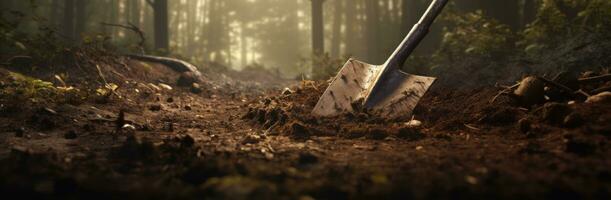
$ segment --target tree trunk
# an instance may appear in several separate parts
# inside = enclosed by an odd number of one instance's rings
[[[153,4],[154,15],[155,45],[155,49],[169,51],[169,38],[168,15],[168,0],[155,0]]]
[[[86,24],[87,18],[86,14],[87,2],[89,1],[77,0],[76,3],[76,9],[75,11],[76,15],[75,22],[76,20],[75,27],[75,32],[74,34],[79,41],[81,40],[82,35],[86,30]]]
[[[537,0],[524,0],[524,4],[522,16],[521,21],[521,27],[525,27],[529,24],[534,21],[536,17],[537,11],[539,7]]]
[[[139,27],[140,27],[140,0],[130,0],[130,17],[129,22]]]
[[[241,27],[242,25],[240,36],[240,40],[241,54],[240,52],[241,59],[240,57],[241,63],[241,67],[245,67],[248,63],[247,62],[247,48],[246,43],[247,45],[246,38],[246,27],[242,22]]]
[[[379,63],[384,61],[381,58],[380,43],[378,40],[380,39],[379,35],[380,29],[379,22],[380,24],[379,17],[379,10],[378,1],[366,0],[365,8],[366,10],[366,43],[367,55],[366,57],[368,62],[373,63]]]
[[[333,33],[331,44],[331,49],[330,53],[331,57],[337,58],[341,56],[340,54],[341,38],[342,19],[343,15],[343,0],[335,0],[334,3],[334,9],[333,26],[332,35]]]
[[[48,16],[50,16],[50,20],[49,24],[53,26],[53,27],[57,27],[60,23],[60,12],[59,10],[61,6],[60,5],[60,0],[52,0],[51,5],[51,7],[48,13]],[[5,8],[10,8],[8,7],[2,7]],[[11,1],[7,1],[5,2],[9,2]],[[1,1],[4,2],[6,1]]]
[[[344,39],[345,47],[345,54],[354,56],[358,52],[356,52],[354,44],[356,40],[355,40],[357,33],[355,29],[356,17],[356,11],[357,13],[355,2],[351,1],[346,1],[345,10],[345,18],[346,30]]]
[[[65,0],[64,3],[64,17],[62,25],[63,35],[69,40],[74,40],[75,38],[75,34],[74,36],[75,30],[74,20],[75,0]]]
[[[323,6],[324,0],[311,0],[312,2],[312,44],[313,54],[316,55],[320,55],[324,54],[324,39],[323,12]]]

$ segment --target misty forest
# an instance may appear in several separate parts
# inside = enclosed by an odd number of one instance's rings
[[[24,198],[61,199],[396,199],[611,199],[611,1],[604,0],[0,0],[0,192]]]

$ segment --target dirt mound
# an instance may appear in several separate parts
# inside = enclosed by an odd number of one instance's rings
[[[311,136],[339,136],[347,138],[358,138],[362,137],[374,139],[384,139],[389,137],[414,139],[421,138],[420,127],[409,124],[409,120],[405,121],[397,119],[392,120],[383,118],[376,117],[366,112],[352,113],[347,113],[341,116],[325,118],[315,117],[310,114],[317,102],[319,97],[329,85],[325,82],[304,81],[298,86],[291,89],[287,88],[278,93],[251,103],[248,113],[243,117],[261,125],[262,128],[277,134],[284,134],[299,138],[307,138]]]
[[[425,95],[414,111],[412,118],[394,119],[377,118],[365,112],[347,113],[337,117],[325,118],[315,117],[310,114],[318,100],[328,84],[324,82],[304,81],[297,87],[272,94],[257,101],[249,103],[249,111],[245,114],[244,118],[259,124],[261,128],[276,134],[289,135],[298,138],[307,138],[311,136],[339,136],[347,138],[361,138],[380,139],[395,138],[416,139],[431,135],[460,133],[471,131],[492,134],[526,134],[531,132],[562,131],[568,128],[580,128],[591,129],[596,127],[604,132],[611,128],[605,122],[599,120],[610,118],[610,114],[603,112],[591,112],[598,109],[607,110],[610,106],[608,102],[594,103],[585,103],[583,98],[571,94],[570,98],[552,99],[533,105],[527,106],[520,102],[520,97],[513,94],[498,93],[503,89],[488,87],[473,89],[465,89],[449,90],[445,87],[435,86]],[[604,81],[582,84],[582,88],[599,88],[609,83]],[[559,92],[548,88],[545,93],[548,97]]]

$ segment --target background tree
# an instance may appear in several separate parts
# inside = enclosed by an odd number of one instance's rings
[[[153,9],[154,17],[154,33],[155,49],[169,51],[169,44],[168,11],[168,0],[146,0]]]
[[[312,8],[311,6],[312,14],[312,44],[313,54],[316,55],[320,55],[324,53],[324,31],[323,26],[324,28],[323,21],[323,4],[325,0],[311,0],[312,2]]]

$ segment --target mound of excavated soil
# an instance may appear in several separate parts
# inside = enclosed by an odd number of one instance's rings
[[[347,138],[365,138],[378,139],[393,138],[416,139],[431,136],[464,132],[468,130],[480,132],[526,134],[554,131],[559,132],[575,129],[591,130],[596,129],[598,134],[611,130],[608,124],[611,114],[607,112],[593,112],[597,110],[609,110],[611,105],[607,102],[591,103],[585,103],[583,99],[577,97],[565,99],[561,101],[548,100],[539,104],[528,107],[520,104],[519,98],[511,94],[499,96],[495,98],[501,89],[491,88],[467,89],[459,89],[453,90],[442,87],[435,86],[422,98],[420,103],[413,112],[413,119],[422,121],[422,125],[414,125],[410,119],[386,119],[372,116],[365,112],[353,113],[346,113],[340,116],[327,118],[315,117],[310,114],[321,95],[327,86],[327,82],[318,82],[306,81],[299,86],[291,89],[286,89],[280,93],[270,95],[250,104],[249,109],[244,118],[250,120],[273,133],[301,138],[306,138],[310,136],[339,136]],[[592,83],[582,84],[581,88],[599,88],[610,83],[603,81]]]

